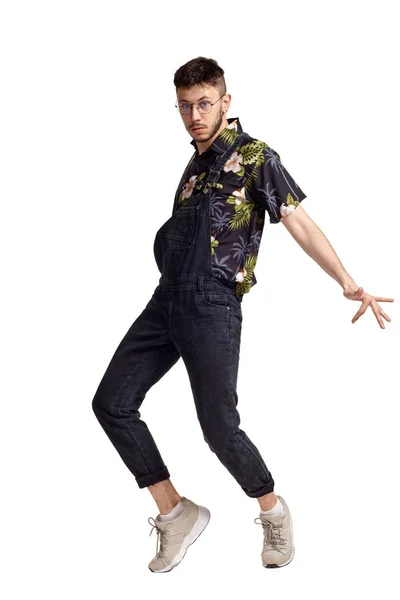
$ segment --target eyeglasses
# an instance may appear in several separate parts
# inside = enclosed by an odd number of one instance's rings
[[[195,106],[201,114],[206,114],[210,112],[213,105],[221,99],[225,94],[224,94],[214,102],[212,104],[208,101],[203,101],[197,104],[198,103],[177,102],[175,105],[179,110],[181,114],[186,114],[184,115],[190,114],[192,110],[192,106]]]

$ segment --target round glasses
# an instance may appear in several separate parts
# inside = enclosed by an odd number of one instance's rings
[[[211,110],[213,105],[221,99],[225,94],[212,103],[208,101],[202,101],[198,103],[177,102],[175,105],[179,110],[181,114],[187,115],[191,113],[192,109],[194,105],[201,114],[208,114]]]

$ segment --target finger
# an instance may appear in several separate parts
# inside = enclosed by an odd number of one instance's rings
[[[377,320],[381,327],[381,328],[385,328],[385,326],[379,312],[379,308],[375,301],[371,305],[371,307],[375,315]]]
[[[377,297],[375,297],[375,300],[379,302],[393,302],[394,300],[393,298]]]
[[[381,314],[389,323],[391,320],[391,319],[380,307]]]
[[[352,320],[352,323],[356,322],[361,315],[364,314],[367,308],[367,305],[362,305],[358,311],[355,315]]]

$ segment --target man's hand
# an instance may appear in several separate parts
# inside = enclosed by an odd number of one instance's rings
[[[362,304],[358,311],[354,316],[351,323],[355,323],[361,315],[365,313],[368,307],[370,305],[374,313],[378,322],[383,330],[385,327],[381,315],[389,322],[392,320],[389,318],[379,305],[378,302],[393,302],[394,298],[388,298],[371,295],[363,291],[362,286],[357,289],[344,289],[343,295],[350,300],[358,300],[362,302]]]
[[[354,300],[360,300],[362,304],[358,311],[353,317],[352,324],[371,306],[374,313],[381,328],[385,328],[381,315],[389,322],[391,321],[379,305],[378,302],[393,302],[394,298],[388,298],[373,296],[363,291],[347,273],[329,241],[321,230],[300,205],[281,221],[296,241],[309,256],[319,264],[321,268],[337,281],[341,285],[344,290],[343,294],[347,299]]]

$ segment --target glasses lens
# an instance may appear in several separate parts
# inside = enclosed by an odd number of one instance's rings
[[[189,114],[191,109],[190,105],[187,103],[178,103],[178,107],[182,115],[183,114]]]
[[[206,113],[210,112],[211,108],[211,103],[207,101],[202,101],[199,105],[199,111],[202,113]]]

